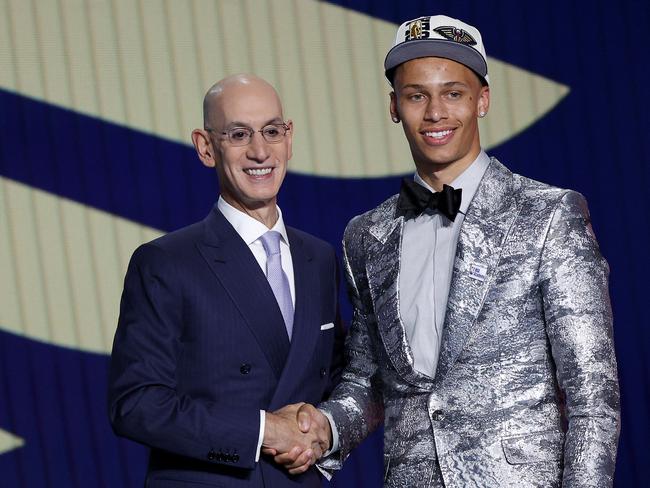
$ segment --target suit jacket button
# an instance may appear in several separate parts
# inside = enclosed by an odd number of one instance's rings
[[[217,455],[214,450],[210,450],[207,456],[207,459],[210,461],[214,461],[217,459]]]
[[[250,373],[251,369],[251,365],[247,363],[245,363],[240,366],[240,373],[244,375],[246,375]]]
[[[320,369],[320,377],[323,378],[325,377],[327,373],[327,369],[324,367]]]
[[[232,457],[232,461],[235,463],[237,463],[239,460],[239,456],[238,454],[234,454]]]
[[[444,420],[444,418],[445,416],[443,411],[441,410],[437,410],[432,413],[432,420],[436,421],[437,422]]]

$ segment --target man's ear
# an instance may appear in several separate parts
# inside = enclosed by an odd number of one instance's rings
[[[392,121],[395,123],[399,123],[401,119],[400,119],[397,108],[397,104],[396,95],[394,91],[393,90],[390,94],[390,100],[389,109]]]
[[[489,86],[486,85],[481,87],[479,94],[477,105],[477,110],[480,117],[484,116],[488,113],[490,102],[490,93]]]
[[[217,158],[208,133],[206,130],[200,129],[195,129],[191,135],[192,141],[196,151],[197,155],[203,164],[207,167],[216,167],[217,163]]]
[[[294,131],[294,127],[293,123],[291,119],[290,119],[286,121],[286,123],[289,128],[289,129],[286,135],[287,141],[287,161],[289,161],[292,157],[292,143]]]

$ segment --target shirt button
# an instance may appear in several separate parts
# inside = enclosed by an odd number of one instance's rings
[[[441,410],[437,410],[432,413],[432,420],[438,422],[443,421],[445,416],[443,411]]]
[[[246,375],[250,373],[251,369],[251,365],[247,363],[245,363],[240,366],[240,373],[244,375]]]

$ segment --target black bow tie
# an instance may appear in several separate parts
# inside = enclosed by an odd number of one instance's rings
[[[462,189],[455,189],[448,185],[443,185],[443,191],[434,193],[412,180],[403,179],[397,204],[396,217],[403,216],[407,220],[419,216],[425,209],[429,208],[438,211],[453,221],[458,213],[461,203]]]

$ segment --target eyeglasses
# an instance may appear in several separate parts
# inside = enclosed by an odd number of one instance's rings
[[[275,143],[279,143],[284,139],[289,128],[287,124],[283,123],[281,124],[269,124],[258,130],[255,130],[249,127],[235,127],[221,132],[222,135],[226,135],[230,143],[234,146],[242,146],[247,145],[250,143],[255,132],[260,132],[266,142],[274,144]],[[214,129],[206,128],[207,131],[214,132]]]

